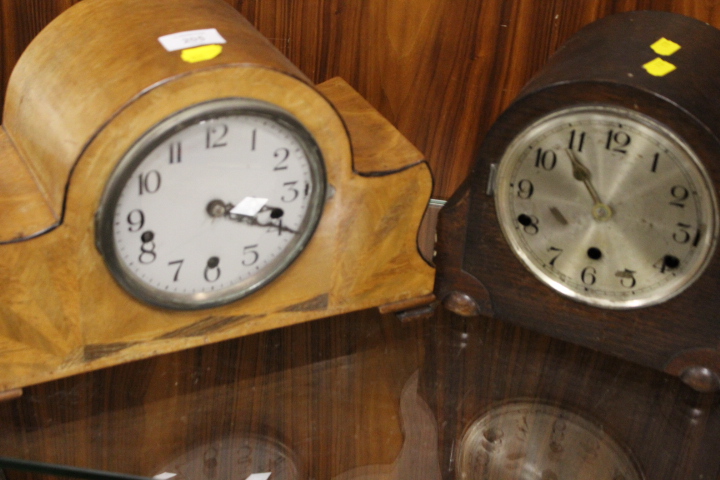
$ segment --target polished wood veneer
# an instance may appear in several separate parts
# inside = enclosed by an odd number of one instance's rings
[[[6,455],[148,474],[196,447],[219,441],[230,432],[248,433],[260,430],[298,450],[308,478],[329,479],[365,474],[367,479],[424,479],[453,478],[452,452],[466,427],[494,402],[529,395],[581,410],[590,418],[602,420],[618,439],[635,450],[650,479],[691,479],[689,471],[717,479],[718,414],[716,397],[697,395],[674,378],[484,318],[464,319],[441,313],[426,323],[401,324],[370,310],[160,357],[25,389],[24,397],[0,404],[0,449]],[[340,75],[428,157],[435,179],[434,196],[448,199],[469,173],[478,145],[496,118],[560,44],[586,24],[615,12],[650,9],[679,12],[720,27],[720,1],[670,0],[491,0],[456,2],[441,0],[228,0],[315,84]],[[0,96],[18,57],[43,26],[78,0],[0,0]],[[421,366],[422,399],[409,402],[430,408],[432,425],[412,430],[424,415],[412,415],[413,423],[402,423],[402,391]],[[30,477],[8,470],[8,480]],[[408,441],[418,431],[426,441]],[[416,456],[401,455],[409,444]],[[399,470],[399,458],[413,470]],[[436,469],[427,468],[427,460],[438,462]]]

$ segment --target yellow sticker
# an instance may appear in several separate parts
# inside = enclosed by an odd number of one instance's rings
[[[681,47],[680,45],[672,41],[665,38],[661,38],[654,43],[649,47],[659,55],[668,56],[673,54],[678,51]]]
[[[676,70],[676,66],[658,57],[642,66],[651,75],[659,77],[664,76]]]
[[[198,47],[183,50],[181,53],[182,60],[189,63],[195,63],[212,59],[217,57],[222,52],[223,48],[221,45],[206,45]]]

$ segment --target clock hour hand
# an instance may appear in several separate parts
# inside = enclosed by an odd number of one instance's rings
[[[573,151],[569,149],[565,149],[566,152],[571,162],[573,171],[573,177],[577,180],[583,182],[587,189],[594,203],[592,210],[592,214],[595,219],[599,221],[604,221],[608,220],[612,217],[613,212],[609,205],[605,204],[600,198],[590,179],[591,174],[588,168],[582,164]]]
[[[250,225],[271,228],[278,228],[278,233],[287,232],[297,234],[298,232],[283,225],[281,219],[285,212],[280,208],[274,207],[267,205],[268,199],[253,197],[245,197],[242,201],[235,205],[217,199],[212,201],[207,205],[206,210],[209,215],[214,218],[224,217]],[[259,213],[269,210],[271,219],[277,220],[277,223],[273,222],[260,222],[256,217]]]

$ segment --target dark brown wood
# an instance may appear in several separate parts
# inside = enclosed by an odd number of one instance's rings
[[[623,106],[646,114],[663,122],[691,145],[703,161],[715,186],[720,185],[720,144],[717,137],[720,106],[720,91],[716,79],[720,72],[720,65],[707,59],[720,56],[720,31],[690,18],[658,12],[637,12],[608,18],[590,26],[571,39],[523,91],[518,99],[500,118],[486,138],[465,188],[450,205],[462,205],[467,197],[467,209],[456,206],[445,211],[440,228],[442,237],[438,250],[447,264],[436,283],[440,299],[454,289],[470,293],[481,290],[478,301],[490,306],[481,309],[482,313],[661,370],[665,369],[679,375],[689,367],[703,367],[720,376],[719,364],[720,324],[715,317],[718,306],[717,288],[720,283],[720,255],[716,253],[705,273],[686,292],[660,305],[632,310],[610,310],[586,306],[561,296],[534,278],[513,255],[501,232],[496,218],[494,200],[486,192],[490,165],[497,162],[516,133],[543,115],[571,105],[593,103]],[[684,47],[671,57],[679,72],[660,78],[643,73],[642,66],[657,56],[648,46],[663,36],[674,39]],[[683,352],[704,349],[714,352],[703,357],[707,362],[666,369],[669,361]],[[464,291],[459,275],[475,277],[484,290],[471,283]],[[467,236],[457,234],[464,218],[467,222]]]

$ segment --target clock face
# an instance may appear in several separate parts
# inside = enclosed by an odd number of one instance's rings
[[[601,428],[577,414],[553,406],[535,402],[517,401],[493,408],[469,427],[458,449],[457,468],[460,474],[458,478],[481,479],[626,480],[643,480],[644,476],[629,453]]]
[[[715,248],[718,226],[717,201],[708,176],[701,163],[688,145],[662,125],[646,116],[618,107],[590,105],[561,110],[545,116],[520,132],[505,151],[497,169],[495,194],[497,214],[503,232],[514,253],[536,277],[562,294],[591,305],[612,308],[633,308],[660,303],[682,292],[703,272]]]
[[[298,256],[309,241],[320,218],[325,198],[325,172],[320,150],[308,131],[288,113],[267,103],[243,99],[223,99],[197,105],[167,118],[142,137],[121,160],[109,180],[97,216],[97,242],[110,270],[121,285],[139,299],[160,306],[172,308],[201,308],[219,305],[245,296],[273,280]]]

